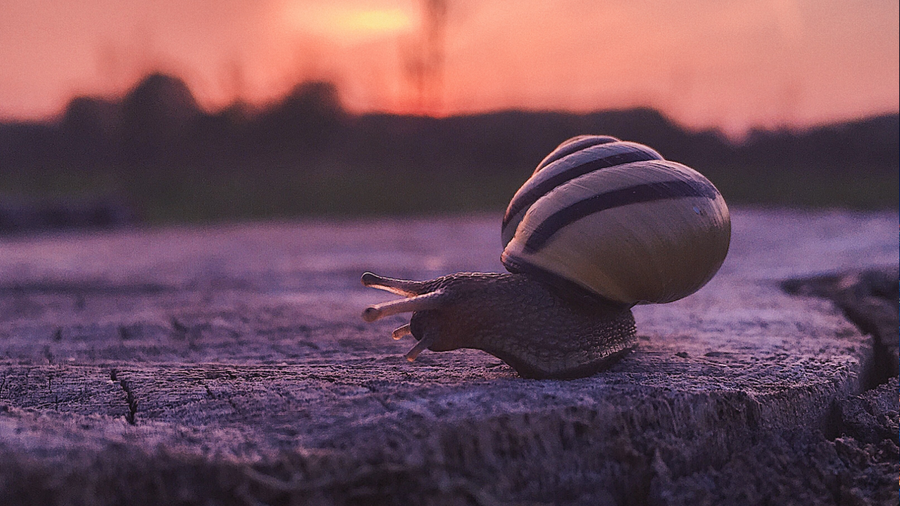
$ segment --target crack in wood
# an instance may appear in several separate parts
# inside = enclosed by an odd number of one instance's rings
[[[110,379],[114,382],[118,382],[120,386],[125,393],[126,397],[126,402],[129,411],[125,416],[127,422],[131,425],[136,425],[136,416],[138,404],[130,385],[124,378],[118,378],[118,371],[114,368],[110,370]]]
[[[864,373],[867,391],[873,389],[898,375],[897,349],[898,303],[898,272],[895,267],[805,278],[784,280],[781,284],[782,289],[791,295],[804,296],[814,296],[830,300],[861,333],[872,336],[872,342],[874,357]]]

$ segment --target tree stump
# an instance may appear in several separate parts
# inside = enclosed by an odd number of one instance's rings
[[[456,271],[500,271],[497,216],[418,220],[314,221],[39,235],[2,239],[0,255],[0,502],[6,504],[622,504],[897,503],[897,214],[735,210],[731,253],[718,276],[698,293],[673,304],[635,307],[640,345],[610,370],[577,381],[525,380],[496,358],[478,351],[425,352],[411,365],[403,357],[411,342],[390,340],[390,331],[405,322],[401,315],[366,325],[359,316],[364,306],[391,296],[362,288],[358,276],[365,270],[418,280]],[[850,313],[853,298],[885,309],[868,327]]]

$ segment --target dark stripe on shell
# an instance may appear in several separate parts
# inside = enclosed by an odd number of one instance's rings
[[[677,180],[642,184],[602,193],[577,202],[550,215],[535,229],[524,244],[524,251],[533,253],[541,249],[554,234],[574,222],[590,215],[609,209],[632,204],[662,200],[693,197],[701,197],[715,199],[719,194],[716,188],[709,182],[699,179]]]
[[[512,200],[502,221],[502,229],[508,225],[511,219],[523,210],[528,208],[543,196],[559,186],[573,179],[594,171],[619,165],[641,161],[659,160],[659,156],[653,152],[640,149],[644,146],[634,146],[622,145],[629,151],[621,151],[574,166],[539,183],[526,192]]]
[[[617,142],[621,142],[616,137],[593,135],[591,136],[582,136],[574,137],[562,143],[552,152],[540,162],[535,170],[536,173],[544,167],[568,155],[592,146]]]
[[[586,310],[600,306],[625,310],[632,306],[624,303],[608,299],[564,277],[523,260],[504,252],[501,256],[502,263],[509,272],[527,275],[532,278],[550,287],[563,298],[578,305]]]

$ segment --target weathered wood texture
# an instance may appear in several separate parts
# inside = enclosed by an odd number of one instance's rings
[[[642,504],[897,503],[897,219],[896,215],[737,210],[731,254],[719,275],[699,293],[673,304],[635,308],[640,347],[609,371],[577,381],[525,381],[499,360],[478,351],[423,353],[414,364],[402,358],[411,341],[391,341],[390,331],[404,322],[398,315],[368,326],[359,318],[363,306],[390,297],[359,286],[362,270],[419,279],[462,270],[500,271],[497,217],[361,222],[312,222],[39,236],[2,240],[0,253],[0,502],[11,504]],[[862,322],[849,307],[860,301],[884,311],[863,334],[846,316]],[[821,288],[823,283],[838,286],[844,298]]]

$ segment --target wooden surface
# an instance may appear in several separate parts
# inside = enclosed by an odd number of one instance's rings
[[[754,503],[763,498],[801,503],[803,499],[896,501],[897,383],[881,366],[889,336],[879,344],[847,318],[847,304],[834,302],[807,280],[783,288],[784,280],[829,276],[861,287],[859,273],[871,269],[897,281],[897,215],[745,210],[735,210],[732,249],[719,275],[699,293],[673,304],[635,308],[640,347],[608,372],[576,381],[525,381],[499,360],[478,351],[425,352],[411,365],[403,357],[413,341],[391,341],[389,331],[405,322],[400,315],[367,325],[359,317],[365,305],[392,297],[360,286],[361,271],[421,279],[456,271],[499,271],[499,216],[444,219],[276,223],[4,238],[0,249],[0,499],[33,504],[193,503],[232,504],[432,503],[437,504],[677,504]],[[879,296],[896,310],[895,295]]]

